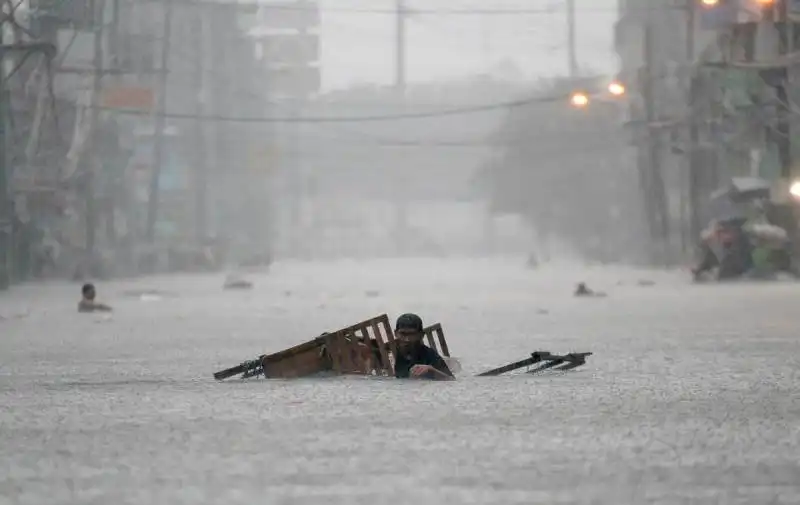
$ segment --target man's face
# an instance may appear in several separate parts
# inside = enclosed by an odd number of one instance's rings
[[[395,332],[395,335],[399,349],[404,350],[410,349],[422,342],[423,334],[414,330],[400,329]]]
[[[86,290],[84,295],[87,300],[94,300],[96,295],[95,290],[93,289],[90,289]]]

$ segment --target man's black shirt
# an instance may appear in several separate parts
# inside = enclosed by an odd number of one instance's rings
[[[395,374],[396,378],[409,378],[411,368],[416,365],[429,365],[451,377],[453,376],[446,363],[436,351],[422,344],[420,344],[410,351],[409,356],[404,355],[398,351],[395,364]],[[436,375],[430,372],[421,377],[431,379],[436,379]]]

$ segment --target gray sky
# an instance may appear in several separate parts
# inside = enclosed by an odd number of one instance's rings
[[[553,12],[539,12],[487,15],[444,14],[440,15],[421,14],[409,16],[407,26],[407,73],[409,81],[423,81],[484,73],[506,62],[514,63],[526,77],[532,78],[566,74],[567,68],[565,0],[497,0],[478,2],[474,0],[407,0],[407,7],[426,10],[515,9]],[[391,14],[366,12],[362,10],[390,10],[394,8],[394,0],[319,0],[322,7],[322,38],[323,84],[326,89],[340,88],[359,83],[390,83],[394,78],[394,18]],[[616,18],[616,0],[576,0],[578,15],[578,56],[580,65],[612,74],[618,63],[613,48],[613,24]],[[345,12],[359,9],[363,12]]]

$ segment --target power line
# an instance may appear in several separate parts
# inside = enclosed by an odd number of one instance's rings
[[[397,11],[393,9],[385,9],[350,7],[322,7],[315,4],[308,5],[252,4],[231,4],[209,1],[181,0],[174,0],[176,4],[197,7],[226,7],[234,9],[249,8],[253,7],[276,11],[314,11],[340,13],[397,15]],[[561,9],[553,7],[535,8],[463,9],[433,9],[425,8],[419,9],[411,7],[406,11],[410,15],[512,15],[538,14],[551,15],[561,12]],[[579,8],[579,12],[618,12],[618,8],[608,7]],[[128,3],[143,3],[143,0],[124,0]],[[146,0],[159,4],[162,0]]]
[[[537,103],[548,103],[568,100],[569,94],[555,96],[531,98],[505,102],[424,112],[355,116],[316,116],[296,117],[292,116],[280,117],[252,117],[221,115],[202,115],[183,113],[163,113],[163,117],[173,119],[191,119],[215,122],[248,123],[331,123],[392,121],[397,120],[434,118],[519,107]],[[147,116],[153,117],[153,113],[149,111],[117,108],[100,106],[99,109],[126,115]]]

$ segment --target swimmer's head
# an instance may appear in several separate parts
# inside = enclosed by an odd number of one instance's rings
[[[90,300],[94,300],[96,296],[96,290],[94,284],[88,283],[82,286],[81,292],[84,299]]]

